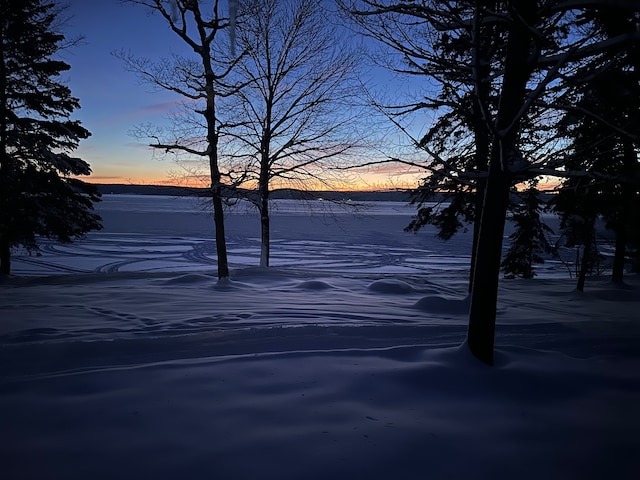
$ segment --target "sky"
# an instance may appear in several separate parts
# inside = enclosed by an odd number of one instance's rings
[[[153,157],[152,151],[131,136],[130,132],[136,124],[161,121],[175,99],[165,92],[151,92],[150,86],[141,84],[133,74],[125,71],[122,62],[112,54],[120,50],[130,50],[142,56],[156,57],[179,46],[159,17],[149,15],[142,9],[122,4],[117,0],[90,1],[82,0],[68,0],[69,8],[65,13],[72,17],[63,31],[71,38],[82,35],[82,40],[79,44],[64,52],[64,59],[72,66],[66,75],[66,80],[74,95],[80,99],[81,109],[74,114],[93,135],[81,143],[76,153],[91,164],[93,173],[89,181],[96,183],[134,183],[155,184],[167,182],[167,172],[172,166]]]
[[[137,125],[162,123],[179,98],[172,94],[155,90],[148,84],[142,84],[135,74],[126,71],[122,61],[114,56],[115,51],[129,51],[138,57],[158,59],[171,53],[187,53],[186,47],[160,16],[151,14],[143,7],[124,3],[119,0],[65,0],[68,7],[65,13],[70,19],[63,29],[68,38],[83,36],[80,43],[62,53],[64,59],[72,67],[62,78],[70,87],[74,96],[80,99],[81,109],[74,113],[73,118],[77,119],[93,134],[90,138],[81,142],[76,154],[90,163],[93,173],[88,180],[93,183],[164,184],[173,182],[171,173],[180,169],[172,160],[158,158],[149,147],[132,136],[131,132]],[[372,189],[414,186],[417,176],[406,173],[406,169],[388,166],[377,171],[362,171],[352,177],[354,189]]]

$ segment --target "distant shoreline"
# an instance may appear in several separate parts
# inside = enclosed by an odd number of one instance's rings
[[[366,201],[388,201],[411,202],[411,193],[406,190],[378,191],[303,191],[291,189],[278,189],[271,193],[271,199],[304,199],[308,200],[319,199],[338,201],[339,200]],[[102,194],[126,194],[180,196],[208,196],[208,189],[204,188],[187,187],[160,185],[109,184],[108,184],[94,184]]]
[[[270,199],[318,200],[341,201],[389,201],[411,203],[411,190],[406,189],[371,191],[306,191],[291,189],[279,189],[271,192]],[[94,184],[101,194],[146,195],[151,195],[205,197],[209,195],[209,190],[205,188],[158,185],[114,184]],[[553,197],[553,193],[541,192],[542,197],[546,202]],[[255,198],[256,192],[247,190],[244,198]],[[443,195],[439,199],[434,197],[429,201],[447,200]],[[518,198],[514,196],[512,201],[517,202]]]

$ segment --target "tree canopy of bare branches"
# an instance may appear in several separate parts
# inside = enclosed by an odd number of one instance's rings
[[[316,0],[258,0],[244,4],[237,36],[238,47],[245,53],[231,76],[243,87],[235,93],[229,113],[233,127],[226,132],[232,140],[226,147],[234,162],[242,164],[242,179],[258,193],[253,199],[261,215],[262,238],[261,266],[269,266],[269,193],[273,187],[306,188],[328,182],[332,165],[342,162],[363,143],[357,131],[367,122],[361,115],[358,80],[355,76],[358,58],[353,48],[343,40],[330,22],[325,9]]]

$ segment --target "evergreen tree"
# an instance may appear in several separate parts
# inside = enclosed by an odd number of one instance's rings
[[[70,89],[58,80],[59,75],[70,68],[68,64],[54,58],[66,38],[55,30],[58,13],[55,4],[42,0],[0,0],[0,107],[1,111],[0,120],[0,272],[10,274],[11,247],[22,246],[30,250],[38,250],[37,237],[41,236],[67,242],[92,230],[101,228],[100,217],[93,212],[93,203],[100,199],[96,188],[79,180],[75,176],[91,174],[89,163],[70,155],[80,140],[91,135],[79,122],[70,118],[71,113],[80,106],[78,99],[72,96]]]
[[[612,280],[622,282],[626,253],[639,229],[633,213],[640,206],[638,181],[640,141],[637,133],[640,127],[640,46],[634,45],[610,59],[585,66],[576,77],[574,92],[566,100],[571,106],[560,125],[571,142],[568,149],[568,169],[578,175],[564,181],[553,207],[561,216],[564,234],[570,244],[584,246],[577,289],[582,291],[586,275],[597,258],[594,225],[597,218],[603,219],[607,228],[612,230],[616,235],[615,250],[612,268]],[[637,22],[638,13],[604,8],[594,12],[594,32],[605,39],[639,32]]]
[[[613,230],[616,236],[615,250],[612,268],[612,281],[622,282],[627,250],[633,239],[640,231],[640,227],[632,213],[640,207],[640,185],[636,179],[640,173],[640,97],[640,44],[616,57],[601,73],[596,74],[588,92],[595,98],[594,109],[600,120],[600,131],[595,138],[609,139],[608,151],[610,176],[618,176],[618,181],[609,181],[605,193],[605,205],[602,212],[607,228]],[[597,15],[597,24],[607,37],[623,34],[640,33],[640,12],[627,13],[614,10],[602,9]]]
[[[553,253],[553,249],[547,238],[547,234],[552,232],[551,228],[542,222],[540,216],[543,206],[536,188],[531,185],[522,195],[522,202],[514,207],[510,217],[514,224],[515,230],[509,237],[511,243],[505,255],[501,265],[506,278],[514,278],[518,277],[529,279],[535,276],[534,264],[544,263],[544,258],[540,255]]]
[[[576,259],[577,275],[576,290],[583,292],[587,274],[591,273],[596,263],[598,255],[595,232],[595,224],[598,217],[598,207],[601,203],[600,192],[588,179],[583,177],[567,179],[552,202],[552,207],[560,216],[560,228],[564,238],[564,244],[568,247],[577,247],[582,249],[582,255]]]
[[[429,149],[429,157],[436,160],[435,168],[429,159],[428,170],[434,175],[463,182],[478,178],[485,179],[476,186],[484,192],[479,209],[478,237],[475,244],[471,278],[471,298],[467,344],[472,353],[484,363],[492,364],[503,235],[511,188],[522,181],[542,175],[565,174],[567,169],[550,152],[558,150],[553,127],[559,110],[569,108],[560,101],[581,66],[606,63],[623,52],[632,50],[640,39],[636,32],[608,37],[594,36],[591,30],[593,12],[614,3],[617,9],[636,15],[638,1],[626,0],[611,2],[599,0],[583,3],[527,0],[492,2],[486,0],[453,2],[378,0],[344,0],[348,10],[366,21],[380,19],[374,28],[364,29],[375,39],[377,31],[388,32],[381,41],[394,48],[412,46],[441,33],[470,39],[455,65],[445,65],[428,50],[403,58],[410,66],[420,65],[427,75],[437,80],[438,69],[441,65],[450,73],[461,71],[463,78],[448,82],[452,92],[472,90],[479,115],[472,115],[488,136],[481,134],[478,138],[489,141],[485,168],[462,168],[448,160],[452,157]],[[393,28],[393,17],[405,18],[406,28]],[[426,102],[415,102],[404,110],[418,112]],[[418,213],[426,222],[432,218],[430,210]],[[439,191],[451,192],[446,186]],[[459,153],[457,149],[450,152],[455,156]],[[481,132],[472,124],[473,132]],[[468,97],[462,92],[460,98]]]

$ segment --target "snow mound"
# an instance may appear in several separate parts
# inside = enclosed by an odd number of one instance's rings
[[[377,280],[367,286],[368,290],[380,293],[391,294],[404,294],[411,293],[415,292],[415,288],[403,281],[395,279],[385,279],[381,280]]]
[[[463,299],[456,299],[448,298],[438,295],[430,295],[422,298],[415,303],[414,308],[424,311],[434,313],[464,314],[468,313],[470,305],[470,296]]]
[[[302,290],[311,290],[320,291],[324,290],[333,289],[334,287],[330,284],[326,282],[318,280],[310,280],[306,281],[303,281],[295,287]]]

